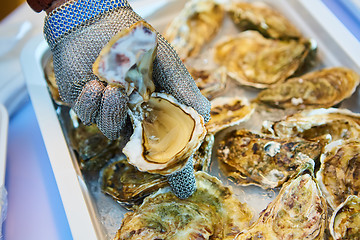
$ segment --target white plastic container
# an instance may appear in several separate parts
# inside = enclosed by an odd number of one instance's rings
[[[48,153],[72,233],[74,239],[106,239],[106,222],[100,220],[98,213],[102,209],[98,209],[91,194],[87,188],[76,161],[66,142],[62,128],[48,92],[43,70],[44,63],[50,54],[46,42],[40,36],[31,40],[22,52],[21,60],[28,88]],[[319,46],[319,56],[323,67],[334,66],[345,66],[351,68],[360,73],[360,43],[326,7],[320,0],[266,0],[266,2],[273,6],[281,12],[307,36],[315,39]],[[162,4],[154,14],[145,17],[157,30],[161,32],[187,1],[177,0],[160,3]],[[352,97],[341,105],[355,112],[360,112],[360,101],[358,91]],[[146,1],[139,1],[136,7],[137,13],[146,12],[151,4],[148,0],[143,7],[139,3]]]

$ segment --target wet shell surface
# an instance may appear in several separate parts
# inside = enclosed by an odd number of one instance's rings
[[[214,134],[228,127],[232,126],[237,125],[248,120],[254,112],[254,106],[250,104],[246,98],[236,97],[219,97],[211,100],[211,109],[210,113],[211,119],[206,125],[207,131],[210,133]]]
[[[205,137],[202,143],[196,152],[194,153],[193,158],[194,167],[195,171],[201,171],[208,172],[210,166],[212,154],[215,138],[213,134],[208,133]]]
[[[198,70],[194,68],[188,67],[187,69],[195,81],[196,84],[200,91],[206,98],[210,100],[214,98],[218,95],[224,92],[226,87],[227,79],[226,69],[224,68],[220,68],[214,71],[208,70]]]
[[[234,239],[238,240],[259,239],[269,240],[276,239],[298,240],[296,239],[324,239],[324,233],[326,225],[327,206],[325,201],[315,179],[314,179],[310,173],[304,173],[284,184],[275,200],[271,202],[261,214],[258,220],[252,224],[250,228],[243,231]]]
[[[308,73],[302,76],[288,79],[284,82],[263,91],[257,96],[256,101],[274,107],[287,109],[292,108],[296,109],[315,108],[326,108],[334,106],[352,95],[359,83],[359,75],[352,70],[344,67],[332,67]]]
[[[317,173],[317,178],[322,191],[332,209],[336,209],[341,203],[345,201],[348,196],[353,195],[360,195],[360,154],[359,156],[360,148],[360,141],[357,139],[350,139],[348,140],[338,140],[331,143],[325,147],[325,150],[320,159],[321,163],[320,169]]]
[[[334,240],[347,239],[360,239],[360,197],[354,195],[350,195],[344,202],[339,205],[332,215],[329,228],[330,228],[330,233]]]
[[[196,191],[190,198],[183,200],[178,198],[172,193],[165,189],[161,190],[145,199],[142,205],[136,210],[125,215],[121,226],[115,238],[116,239],[176,239],[180,240],[185,239],[193,240],[198,239],[232,239],[243,229],[248,226],[252,216],[252,214],[247,205],[242,203],[235,199],[230,189],[224,186],[218,179],[202,172],[195,173],[197,186]]]
[[[123,153],[128,157],[128,161],[139,170],[164,175],[170,174],[184,167],[188,159],[199,147],[206,133],[203,117],[192,108],[182,104],[169,94],[155,92],[155,86],[152,80],[152,65],[156,55],[157,43],[157,35],[155,29],[143,22],[139,22],[117,34],[103,49],[93,65],[94,72],[99,78],[108,83],[123,89],[129,97],[128,111],[133,127],[133,133],[123,149]],[[116,61],[126,58],[130,61]]]
[[[248,30],[240,33],[234,36],[229,36],[218,42],[214,49],[214,60],[221,66],[226,66],[229,76],[236,80],[240,84],[257,88],[267,88],[274,84],[282,82],[289,77],[293,75],[296,71],[302,67],[309,53],[314,46],[312,42],[308,40],[300,40],[302,41],[292,40],[284,41],[276,39],[266,39],[257,31]]]
[[[255,133],[244,129],[229,131],[220,142],[217,151],[217,156],[220,162],[223,163],[222,168],[226,175],[239,184],[243,185],[247,185],[251,184],[260,186],[265,189],[270,188],[274,188],[280,186],[291,177],[295,175],[306,165],[314,165],[314,159],[317,159],[321,153],[321,144],[298,138],[286,138],[282,139],[268,135]]]
[[[184,60],[188,58],[197,56],[203,47],[203,45],[211,40],[217,32],[222,24],[225,12],[221,4],[214,0],[190,0],[185,6],[179,14],[169,25],[163,34],[164,38],[168,40],[175,49],[182,60]]]
[[[266,133],[271,133],[281,138],[288,137],[301,137],[309,140],[326,139],[329,141],[333,141],[341,139],[360,138],[360,114],[354,113],[347,109],[327,108],[329,109],[321,109],[305,110],[295,114],[288,116],[281,120],[273,122],[266,121],[263,125],[262,131]]]
[[[280,13],[268,5],[264,3],[256,2],[238,2],[232,1],[230,5],[226,8],[235,24],[242,30],[256,30],[260,32],[263,36],[276,39],[298,39],[302,37],[302,36],[298,29],[285,17]]]
[[[116,160],[104,167],[101,172],[101,190],[112,197],[124,207],[130,209],[135,205],[139,205],[143,200],[147,196],[155,192],[159,189],[163,187],[168,186],[167,179],[165,176],[143,172],[138,171],[135,167],[128,163],[126,156],[120,155]]]

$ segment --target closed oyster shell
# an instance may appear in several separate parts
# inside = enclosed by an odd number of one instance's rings
[[[311,174],[306,171],[304,173],[284,184],[275,200],[269,204],[265,210],[261,214],[258,220],[248,229],[240,233],[235,239],[237,240],[260,239],[268,240],[277,239],[285,239],[289,240],[294,239],[324,239],[324,233],[326,225],[327,206],[316,181]]]
[[[222,23],[225,12],[221,4],[214,0],[190,0],[185,6],[178,15],[169,25],[163,34],[164,38],[168,40],[175,49],[182,60],[184,60],[190,57],[194,57],[198,55],[205,43],[209,42],[216,34]]]
[[[354,113],[347,109],[327,108],[329,109],[320,109],[306,110],[296,113],[278,121],[272,122],[265,121],[262,131],[266,133],[271,133],[281,138],[288,137],[300,137],[309,140],[328,139],[328,141],[333,141],[341,139],[360,138],[360,114]]]
[[[240,84],[257,88],[267,88],[272,85],[282,82],[289,77],[302,67],[309,53],[314,47],[313,43],[308,40],[290,40],[286,41],[274,39],[266,39],[259,32],[248,30],[237,35],[228,37],[216,44],[214,51],[214,60],[221,66],[226,66],[229,76],[236,80]]]
[[[207,124],[206,123],[206,128],[208,132],[214,134],[228,127],[236,125],[240,123],[248,120],[254,112],[254,107],[249,102],[246,98],[236,97],[219,97],[211,100],[211,109],[210,114],[211,118]]]
[[[147,196],[155,192],[159,189],[168,185],[167,178],[161,175],[148,173],[139,171],[133,166],[128,163],[126,156],[120,155],[117,160],[109,164],[104,168],[102,168],[100,182],[101,180],[101,191],[111,196],[123,206],[129,209],[134,205],[139,205],[143,200]]]
[[[220,162],[223,163],[222,170],[232,179],[236,182],[243,185],[247,185],[251,184],[260,186],[265,189],[270,188],[274,188],[280,186],[290,178],[298,173],[305,165],[310,164],[314,165],[313,159],[317,159],[321,153],[321,144],[298,138],[286,138],[282,139],[268,135],[255,133],[245,129],[229,131],[220,142],[217,151],[217,155]]]
[[[187,67],[188,70],[191,75],[195,81],[196,84],[200,91],[206,98],[210,100],[214,98],[215,96],[220,94],[225,91],[227,80],[226,68],[221,67],[216,70],[213,71],[209,70],[199,70],[191,67]]]
[[[332,237],[336,240],[345,239],[360,239],[360,197],[354,195],[350,195],[343,203],[339,205],[332,215],[329,228],[330,228],[330,232]]]
[[[58,87],[56,81],[56,79],[54,71],[53,61],[53,57],[51,56],[46,63],[45,68],[44,66],[45,79],[47,83],[47,86],[52,98],[56,104],[60,105],[61,106],[68,106],[68,104],[61,100]]]
[[[356,195],[360,196],[360,154],[359,156],[360,148],[360,141],[357,139],[350,139],[348,140],[338,140],[331,143],[325,147],[325,150],[320,159],[321,163],[320,169],[317,173],[317,178],[322,191],[332,209],[336,209],[342,202],[344,202],[349,195]]]
[[[165,190],[161,190],[145,199],[142,205],[136,210],[125,215],[121,226],[115,238],[116,240],[125,239],[190,239],[233,239],[236,234],[249,225],[252,215],[246,204],[244,204],[235,199],[230,189],[224,186],[218,179],[203,172],[195,172],[197,187],[195,193],[187,199],[179,199],[172,192]]]
[[[288,39],[292,38],[297,39],[301,38],[302,36],[298,29],[286,18],[280,13],[271,7],[264,3],[256,2],[234,2],[233,0],[227,9],[234,23],[238,26],[243,30],[256,30],[260,32],[263,36],[276,39]]]
[[[258,95],[255,101],[269,105],[273,107],[289,109],[290,108],[296,109],[313,108],[326,108],[334,106],[352,95],[359,83],[359,75],[352,70],[344,67],[332,67],[308,73],[302,76],[288,79],[284,82],[262,91]]]
[[[201,171],[208,172],[210,166],[212,154],[215,138],[213,134],[208,133],[205,137],[201,145],[198,149],[194,154],[193,157],[194,167],[195,171]]]
[[[70,115],[72,118],[73,127],[71,125],[71,129],[68,134],[69,138],[69,143],[72,148],[77,156],[77,159],[79,163],[81,170],[88,171],[97,171],[101,169],[109,160],[118,155],[121,154],[121,148],[123,144],[121,139],[115,140],[111,140],[104,136],[97,127],[96,125],[87,126],[81,123],[81,122],[78,118],[73,111],[70,111]]]

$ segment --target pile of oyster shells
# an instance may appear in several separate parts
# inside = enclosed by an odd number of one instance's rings
[[[76,154],[80,166],[84,174],[92,174],[99,177],[100,190],[111,197],[130,212],[125,214],[114,239],[360,239],[360,114],[341,107],[341,103],[354,94],[359,83],[359,74],[350,69],[342,66],[319,69],[316,40],[303,37],[301,32],[281,14],[271,7],[261,2],[222,2],[214,0],[190,0],[162,34],[178,52],[201,91],[212,102],[211,119],[205,126],[208,134],[200,134],[200,146],[194,146],[188,153],[193,154],[197,183],[197,192],[186,200],[177,199],[168,189],[165,175],[183,164],[188,155],[176,162],[157,168],[139,166],[123,154],[124,138],[112,141],[105,138],[95,126],[85,126],[69,111],[71,126],[68,135],[69,144]],[[251,204],[257,200],[243,201],[234,193],[236,189],[246,189],[249,185],[260,191],[273,191],[277,194],[263,210],[255,212]],[[45,70],[50,89],[55,86],[50,63]],[[59,108],[67,109],[56,95],[56,90],[52,90],[54,99]],[[233,34],[224,36],[224,28],[234,28]],[[155,156],[152,160],[142,160],[162,165]]]

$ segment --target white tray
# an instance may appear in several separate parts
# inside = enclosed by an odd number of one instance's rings
[[[0,104],[0,188],[4,186],[5,182],[6,162],[7,142],[8,130],[8,126],[9,118],[8,113],[4,105]]]
[[[77,164],[68,148],[61,126],[46,85],[43,70],[44,63],[50,54],[48,47],[42,36],[38,36],[30,41],[23,50],[21,60],[28,88],[48,153],[72,233],[74,239],[105,239],[104,227],[97,214],[99,210],[91,197]],[[319,55],[323,66],[345,66],[351,68],[360,73],[360,43],[325,6],[320,0],[265,0],[289,18],[306,36],[316,39],[319,46]],[[160,32],[165,28],[167,24],[185,4],[185,0],[167,1],[155,1],[158,8],[155,15],[147,10],[152,3],[148,0],[145,6],[144,1],[135,1],[137,13],[146,14],[145,18]],[[352,98],[344,102],[342,106],[356,112],[360,112],[360,99],[357,91]]]

